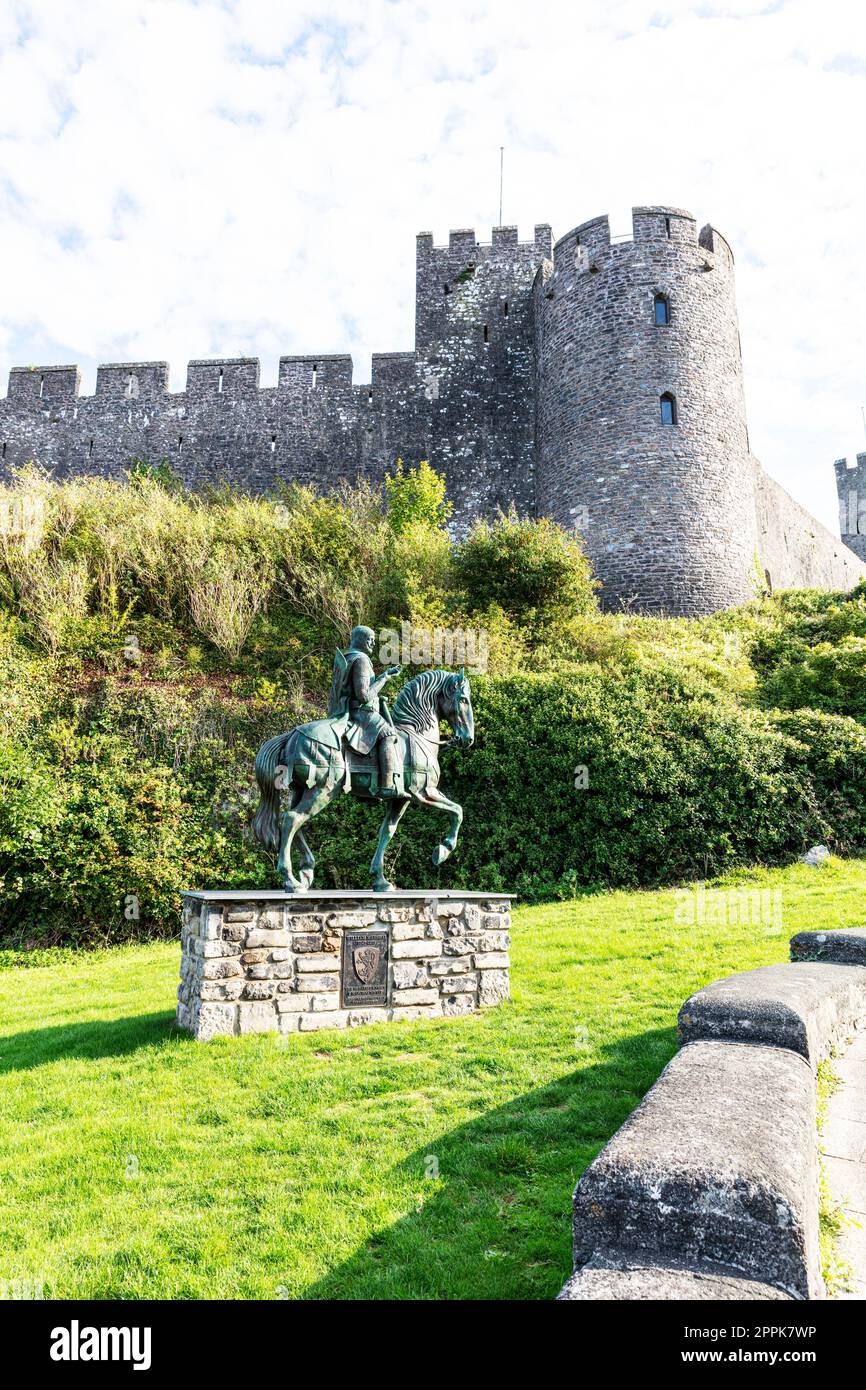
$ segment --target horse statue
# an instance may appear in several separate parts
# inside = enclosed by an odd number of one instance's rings
[[[286,892],[305,892],[313,885],[315,858],[303,833],[303,826],[342,793],[367,801],[382,799],[386,808],[370,869],[374,892],[387,892],[395,887],[384,876],[384,855],[402,817],[412,801],[443,810],[449,815],[449,830],[433,851],[433,866],[439,866],[455,848],[463,816],[462,807],[439,791],[440,721],[448,721],[453,735],[443,747],[470,746],[475,738],[469,679],[444,669],[425,670],[402,686],[391,711],[378,693],[380,686],[400,669],[392,666],[374,680],[371,660],[373,633],[369,628],[355,628],[348,653],[337,652],[327,718],[299,726],[266,741],[258,751],[254,765],[261,798],[252,827],[257,839],[267,848],[278,850],[277,868]],[[298,875],[293,867],[292,850],[296,839],[302,854]],[[280,791],[288,793],[288,807],[281,816]]]

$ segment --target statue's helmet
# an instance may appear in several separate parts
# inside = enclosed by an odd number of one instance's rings
[[[357,648],[370,641],[375,642],[375,633],[371,628],[364,626],[357,626],[352,629],[350,644],[351,648]]]

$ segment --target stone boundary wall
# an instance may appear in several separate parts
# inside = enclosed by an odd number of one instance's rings
[[[682,1047],[630,1117],[582,1175],[574,1194],[574,1273],[558,1297],[563,1301],[610,1300],[763,1300],[824,1298],[818,1242],[819,1165],[815,1111],[817,1065],[866,1024],[866,930],[800,933],[791,940],[791,963],[759,968],[715,982],[684,1001],[677,1023]]]
[[[753,460],[755,471],[755,500],[759,564],[772,589],[811,588],[849,590],[866,577],[866,547],[858,554],[858,542],[863,538],[849,534],[843,540],[835,536],[787,493],[783,487],[766,474],[757,460]]]
[[[510,899],[501,895],[473,893],[332,893],[230,892],[185,893],[181,939],[181,981],[178,988],[177,1025],[202,1042],[213,1037],[263,1032],[302,1032],[380,1022],[466,1015],[509,998]],[[380,953],[380,962],[370,982],[355,974],[353,947],[361,948],[367,945]],[[354,935],[344,951],[346,933]]]

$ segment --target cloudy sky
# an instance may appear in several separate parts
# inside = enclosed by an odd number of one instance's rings
[[[866,8],[852,0],[532,0],[315,0],[0,0],[1,375],[12,365],[79,362],[92,392],[97,361],[168,359],[172,389],[182,389],[188,357],[260,355],[263,385],[274,385],[279,353],[352,351],[356,382],[369,380],[369,352],[412,348],[415,232],[474,226],[485,241],[498,217],[499,146],[506,146],[504,218],[528,238],[535,222],[549,221],[558,235],[591,216],[608,211],[614,232],[627,232],[632,204],[676,204],[717,225],[734,246],[752,447],[770,472],[829,525],[837,526],[832,460],[866,448],[861,406],[866,404],[866,184],[862,143],[866,103]]]

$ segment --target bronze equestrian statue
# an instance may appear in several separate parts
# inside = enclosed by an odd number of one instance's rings
[[[261,844],[278,852],[277,866],[285,890],[299,893],[312,887],[315,861],[302,827],[342,792],[367,800],[384,799],[387,808],[370,868],[374,891],[387,892],[394,887],[384,876],[384,853],[404,812],[412,801],[444,810],[449,814],[449,830],[432,854],[434,866],[441,864],[454,850],[463,816],[462,808],[439,791],[440,720],[448,721],[453,735],[444,747],[469,746],[474,742],[474,722],[469,681],[462,670],[459,674],[440,669],[424,671],[402,687],[391,712],[379,692],[386,681],[401,670],[390,666],[377,677],[371,661],[376,637],[370,628],[355,627],[348,650],[336,652],[327,718],[302,725],[265,741],[255,759],[255,770],[261,797],[252,828]],[[302,854],[298,875],[294,871],[291,850],[296,839]],[[288,807],[281,816],[280,791],[288,793]]]
[[[346,743],[357,753],[367,755],[378,747],[379,783],[379,796],[394,797],[403,787],[398,785],[398,776],[402,782],[402,761],[398,753],[398,739],[386,707],[378,692],[388,679],[400,673],[400,666],[390,666],[377,678],[371,659],[375,645],[375,635],[371,628],[360,626],[353,628],[349,649],[344,653],[337,651],[328,706],[328,718],[338,720],[348,711],[350,720],[345,736]]]

